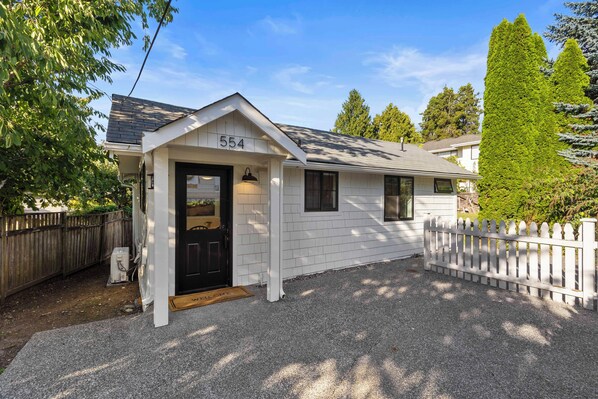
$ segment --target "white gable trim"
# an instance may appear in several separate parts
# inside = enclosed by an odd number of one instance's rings
[[[295,158],[305,165],[306,161],[306,155],[304,151],[275,125],[243,97],[237,93],[205,107],[187,116],[166,125],[153,132],[145,132],[142,141],[142,149],[143,153],[147,153],[168,143],[196,129],[237,110]]]

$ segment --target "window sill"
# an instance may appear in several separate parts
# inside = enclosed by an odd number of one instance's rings
[[[414,218],[403,218],[405,219],[393,220],[384,220],[384,223],[395,223],[404,222],[413,221],[416,219]]]
[[[312,217],[333,216],[342,216],[342,212],[340,211],[303,211],[302,210],[301,215],[307,217],[313,216]]]

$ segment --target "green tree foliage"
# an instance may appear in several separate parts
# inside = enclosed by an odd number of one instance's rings
[[[565,6],[569,8],[573,15],[556,14],[556,24],[549,27],[546,35],[551,41],[565,46],[566,51],[568,39],[575,39],[588,62],[588,75],[590,79],[589,84],[586,89],[586,96],[592,100],[594,104],[598,104],[598,0],[579,2],[566,2]],[[566,101],[558,102],[556,106],[557,111],[563,112],[568,116],[578,119],[579,123],[571,123],[567,132],[560,134],[561,140],[571,145],[572,147],[558,152],[572,163],[598,169],[598,109],[594,106],[589,106],[584,99],[580,101],[570,102]]]
[[[422,122],[420,123],[421,133],[425,141],[438,140],[453,137],[458,137],[459,135],[455,118],[455,106],[457,98],[456,94],[452,88],[445,86],[441,93],[431,98],[425,110],[422,114]]]
[[[382,113],[375,116],[373,122],[373,127],[374,137],[384,141],[399,142],[403,136],[405,143],[418,143],[422,142],[421,136],[416,130],[414,125],[407,114],[399,110],[398,107],[390,103],[383,111]]]
[[[546,51],[540,36],[532,32],[524,16],[520,15],[513,23],[504,20],[493,30],[490,41],[485,82],[484,111],[479,167],[482,178],[478,184],[482,216],[491,219],[530,219],[535,211],[526,211],[531,198],[541,195],[540,189],[547,186],[542,183],[535,192],[528,188],[529,182],[552,178],[564,172],[559,157],[554,156],[558,138],[555,132],[549,81],[541,70],[547,66]]]
[[[135,37],[131,24],[138,18],[144,28],[148,28],[149,19],[160,19],[165,7],[165,0],[124,0],[116,2],[112,0],[74,1],[32,0],[25,1],[9,0],[0,3],[0,119],[0,213],[18,212],[24,203],[35,207],[35,198],[40,197],[54,201],[65,202],[71,194],[81,189],[81,174],[103,156],[96,151],[95,136],[101,125],[93,123],[93,118],[103,116],[89,106],[90,101],[104,95],[93,83],[99,81],[111,82],[110,73],[117,71],[124,71],[124,67],[111,61],[111,48],[132,44]],[[170,21],[175,8],[167,13],[165,20]],[[149,37],[143,37],[147,49]]]
[[[426,109],[422,114],[422,121],[420,124],[422,135],[425,141],[438,140],[447,138],[458,137],[465,134],[473,134],[478,133],[479,127],[479,119],[482,111],[479,105],[480,101],[474,90],[472,85],[468,83],[458,89],[456,94],[452,88],[445,86],[442,92],[431,98]]]
[[[339,133],[355,136],[373,138],[373,131],[370,113],[370,109],[361,95],[356,89],[350,91],[348,99],[342,104],[342,111],[338,114],[333,131]]]
[[[531,170],[532,174],[537,180],[558,178],[568,170],[567,166],[562,157],[558,156],[558,149],[562,147],[562,143],[559,143],[559,137],[556,130],[556,116],[554,112],[553,99],[553,89],[548,78],[542,71],[547,69],[549,66],[546,49],[543,40],[539,34],[533,33],[532,40],[535,48],[535,52],[538,71],[535,75],[536,83],[533,87],[531,100],[535,111],[533,115],[535,119],[534,124],[537,130],[537,136],[535,142],[530,144],[535,148],[532,154]],[[541,196],[546,194],[545,190],[538,192],[527,192],[532,195]],[[543,186],[548,193],[551,188],[551,185],[545,184]]]
[[[562,51],[558,56],[553,66],[553,72],[549,80],[553,86],[552,90],[555,102],[574,104],[586,104],[591,105],[593,101],[585,95],[585,91],[589,85],[590,79],[587,73],[589,67],[587,61],[575,39],[568,39],[565,43]]]
[[[549,198],[549,203],[547,207],[547,215],[546,220],[553,222],[572,222],[577,225],[580,219],[586,217],[595,217],[598,206],[598,170],[591,168],[578,168],[575,173],[569,178],[563,179],[555,186],[552,194]]]
[[[70,209],[82,212],[87,212],[92,209],[112,207],[116,209],[131,208],[131,190],[121,183],[119,176],[118,166],[116,162],[105,155],[103,158],[94,162],[93,167],[85,171],[81,178],[82,182],[80,191],[68,203]],[[100,147],[98,151],[107,155]]]
[[[469,82],[466,85],[462,86],[458,89],[457,96],[455,117],[458,130],[462,134],[475,134],[479,133],[480,116],[482,112],[482,108],[480,106],[480,99],[477,92],[476,94],[473,87]]]

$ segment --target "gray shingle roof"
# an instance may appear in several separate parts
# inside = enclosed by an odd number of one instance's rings
[[[481,134],[468,134],[459,137],[453,138],[449,138],[441,140],[435,141],[431,141],[424,143],[422,147],[427,151],[432,151],[445,149],[450,148],[454,145],[478,141],[481,141]]]
[[[112,99],[112,104],[106,134],[106,140],[109,142],[132,144],[141,144],[142,133],[145,131],[152,131],[163,125],[194,112],[194,109],[183,107],[142,99],[113,94]]]
[[[476,175],[460,167],[426,151],[414,144],[404,144],[404,152],[399,143],[376,140],[290,125],[279,124],[277,125],[295,141],[300,143],[301,147],[307,154],[307,162],[318,162],[379,168],[429,172],[437,172],[441,174],[458,174],[472,176]]]
[[[346,135],[303,127],[281,124],[276,124],[280,129],[299,145],[306,154],[308,162],[316,162],[379,168],[401,171],[406,170],[443,174],[453,174],[475,178],[477,175],[430,153],[415,145],[405,144],[402,152],[401,144]],[[127,97],[114,94],[107,132],[107,141],[117,143],[140,144],[143,132],[155,130],[164,125],[196,111],[195,109],[175,106],[143,99]]]

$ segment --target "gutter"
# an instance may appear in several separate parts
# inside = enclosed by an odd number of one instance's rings
[[[481,176],[471,173],[466,174],[434,171],[427,171],[408,169],[395,169],[375,167],[369,167],[352,165],[314,162],[309,162],[305,165],[296,160],[286,160],[282,162],[284,167],[307,168],[305,167],[316,170],[324,170],[341,171],[359,173],[384,174],[396,175],[399,174],[404,174],[412,176],[435,177],[439,177],[455,179],[477,180],[481,179]]]
[[[142,155],[142,150],[141,145],[137,144],[116,143],[114,142],[104,142],[103,146],[107,151],[112,152],[117,154],[134,155]]]

